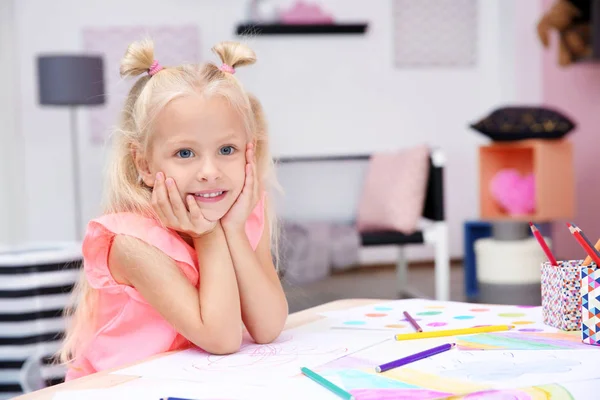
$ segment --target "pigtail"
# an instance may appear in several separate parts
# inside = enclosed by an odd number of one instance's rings
[[[243,44],[236,42],[229,42],[220,42],[211,49],[220,59],[222,63],[235,69],[236,67],[250,65],[254,64],[256,61],[256,56],[253,50]]]
[[[124,56],[121,61],[120,68],[120,73],[121,77],[137,76],[147,72],[151,68],[154,61],[154,44],[152,40],[148,39],[138,41],[134,42],[129,45]]]

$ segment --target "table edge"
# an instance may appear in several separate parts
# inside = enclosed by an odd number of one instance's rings
[[[170,352],[160,354],[141,361],[103,371],[84,377],[67,382],[45,388],[32,392],[23,394],[13,398],[13,400],[33,400],[52,399],[55,393],[61,391],[92,389],[99,389],[112,387],[140,378],[136,376],[113,374],[112,372],[156,358],[170,354]],[[374,304],[391,300],[387,299],[350,298],[336,300],[298,311],[289,315],[284,330],[292,329],[301,326],[320,320],[325,317],[319,315],[320,312],[331,311],[351,308],[365,305]]]

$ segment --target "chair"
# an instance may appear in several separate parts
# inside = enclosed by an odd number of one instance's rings
[[[45,356],[42,352],[36,352],[27,358],[21,367],[19,379],[23,393],[30,393],[45,388],[47,385],[42,373],[43,366],[44,366],[42,361]]]
[[[396,264],[397,285],[399,296],[424,297],[408,288],[408,265],[405,254],[405,245],[429,245],[434,247],[435,253],[435,300],[449,300],[450,274],[450,260],[447,224],[445,220],[443,180],[444,156],[440,150],[433,149],[430,154],[430,163],[425,202],[422,215],[427,223],[421,230],[409,235],[394,231],[386,231],[361,233],[362,246],[372,246],[395,245],[398,249],[398,256]],[[281,166],[315,164],[320,163],[321,165],[334,163],[341,164],[339,170],[344,171],[346,175],[352,175],[354,194],[346,190],[347,195],[356,197],[353,201],[356,207],[359,197],[355,190],[362,185],[362,179],[356,179],[356,175],[361,173],[353,167],[354,162],[359,162],[363,164],[363,172],[368,164],[369,154],[352,155],[292,157],[281,157],[276,160]],[[296,197],[301,196],[303,200],[307,199],[306,204],[302,203],[304,207],[314,209],[321,206],[315,201],[315,207],[311,208],[307,193],[310,194],[311,190],[293,189]],[[345,189],[337,187],[349,184],[345,177],[336,182],[336,193]],[[303,185],[302,179],[295,176],[293,185]],[[333,208],[330,212],[336,218],[341,212]],[[317,191],[326,190],[325,185],[311,189]],[[349,196],[336,194],[337,199],[345,199]],[[324,167],[313,169],[313,175],[324,168]],[[326,210],[321,218],[326,218]],[[342,178],[343,171],[337,175]],[[285,189],[288,195],[290,190]]]

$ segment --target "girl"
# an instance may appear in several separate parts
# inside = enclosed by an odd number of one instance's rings
[[[220,68],[213,64],[163,67],[155,60],[152,41],[140,41],[130,45],[122,61],[120,70],[122,77],[146,74],[135,83],[126,100],[120,123],[113,140],[113,158],[109,165],[104,216],[90,221],[83,243],[84,266],[81,280],[74,291],[78,304],[71,320],[60,356],[62,361],[70,364],[66,380],[141,360],[153,355],[194,345],[216,355],[236,352],[241,345],[243,325],[256,343],[267,343],[279,336],[287,317],[288,307],[271,255],[271,242],[274,235],[274,219],[265,191],[274,182],[266,126],[260,103],[245,91],[234,75],[236,67],[255,63],[255,53],[241,44],[229,42],[220,43],[212,49],[222,59]]]

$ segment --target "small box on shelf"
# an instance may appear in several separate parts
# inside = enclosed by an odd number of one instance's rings
[[[574,216],[575,202],[574,196],[575,190],[573,156],[572,144],[567,139],[553,140],[532,139],[512,142],[496,142],[479,148],[480,208],[481,220],[504,220],[548,222],[558,219],[569,219]],[[524,176],[533,173],[535,181],[535,209],[533,213],[526,215],[510,215],[494,198],[490,190],[490,182],[499,171],[509,168],[515,169]]]

